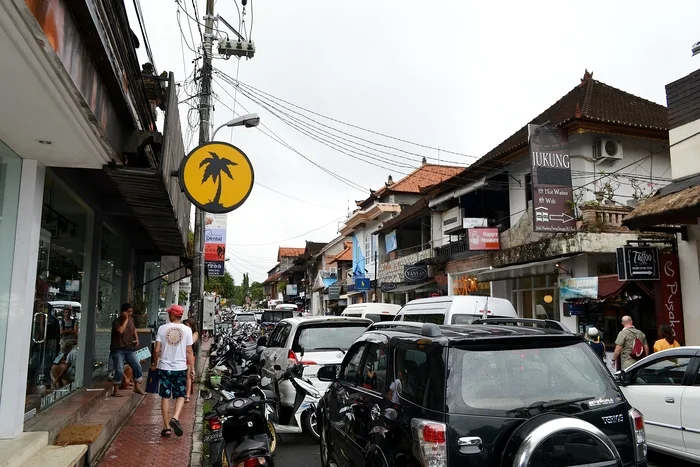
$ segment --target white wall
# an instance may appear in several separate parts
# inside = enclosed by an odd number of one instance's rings
[[[679,241],[678,245],[679,263],[681,283],[681,292],[683,308],[683,314],[686,345],[700,345],[700,314],[697,310],[697,306],[700,301],[700,267],[700,226],[697,225],[693,226],[688,226],[688,241]]]
[[[700,132],[700,119],[698,119],[669,131],[669,141],[670,145],[674,145],[671,149],[671,158],[673,178],[676,179],[695,174],[700,173],[700,140],[700,135],[694,135]]]
[[[614,199],[618,205],[627,205],[627,201],[633,199],[634,190],[632,178],[644,189],[647,194],[652,193],[671,181],[671,160],[668,149],[662,150],[666,143],[646,139],[621,137],[588,133],[581,135],[571,135],[569,141],[572,172],[572,183],[576,194],[580,194],[580,202],[595,200],[595,192],[600,184],[593,181],[598,180],[603,183],[609,178],[613,187],[618,185]],[[525,175],[530,172],[529,156],[512,164],[509,169],[509,186],[511,226],[515,225],[526,210]],[[608,138],[621,142],[624,159],[610,163],[606,162],[598,163],[593,162],[593,145],[599,138]],[[700,153],[700,139],[695,142],[698,146],[696,154]],[[615,172],[616,178],[604,176]],[[700,167],[700,157],[694,162]],[[694,131],[700,131],[700,126]]]

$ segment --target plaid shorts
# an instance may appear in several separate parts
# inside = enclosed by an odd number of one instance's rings
[[[187,370],[175,371],[158,369],[159,381],[159,388],[158,393],[160,397],[165,399],[186,397]]]

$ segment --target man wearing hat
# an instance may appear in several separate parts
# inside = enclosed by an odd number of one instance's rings
[[[157,334],[153,360],[151,370],[158,370],[160,386],[158,391],[161,398],[161,409],[164,426],[160,436],[169,437],[173,431],[178,436],[183,436],[183,431],[179,421],[180,414],[185,402],[188,370],[193,379],[195,362],[192,348],[193,338],[191,329],[181,322],[184,310],[180,305],[172,305],[167,311],[170,322],[159,327]],[[169,403],[171,398],[176,399],[173,417],[169,419]]]
[[[600,342],[600,334],[597,328],[593,326],[588,328],[587,333],[589,339],[588,342],[590,346],[601,360],[605,363],[605,356],[606,352],[604,343]]]

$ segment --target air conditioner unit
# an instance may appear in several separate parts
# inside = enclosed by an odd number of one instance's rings
[[[337,267],[329,267],[329,271],[327,271],[331,274],[336,274],[337,276],[338,271]]]
[[[599,163],[604,162],[612,163],[623,158],[623,148],[621,142],[609,139],[601,139],[596,142],[593,149],[594,160]]]

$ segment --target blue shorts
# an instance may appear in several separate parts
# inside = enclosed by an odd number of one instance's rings
[[[159,388],[158,393],[160,397],[165,399],[176,398],[174,399],[186,397],[187,374],[187,370],[175,371],[158,369],[159,381]]]

